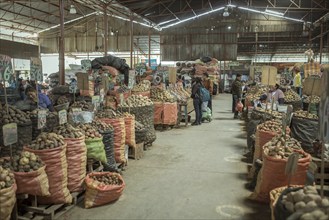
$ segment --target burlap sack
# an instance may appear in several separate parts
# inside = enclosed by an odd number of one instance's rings
[[[15,183],[11,187],[0,190],[0,220],[10,220],[11,214],[14,206],[16,202],[16,191],[17,187]]]
[[[49,184],[49,188],[50,196],[46,196],[38,197],[38,202],[41,204],[55,204],[72,203],[72,197],[67,187],[67,165],[66,150],[67,144],[56,148],[44,150],[34,150],[24,146],[24,150],[27,151],[32,152],[38,156],[39,156],[46,166],[46,171],[48,178]]]
[[[83,182],[86,175],[87,155],[87,148],[85,142],[85,136],[84,136],[80,138],[65,138],[65,142],[67,145],[67,150],[66,152],[68,168],[68,188],[70,192],[75,192],[82,191],[83,189]]]
[[[135,117],[133,116],[126,116],[124,117],[125,127],[125,133],[126,131],[125,140],[125,144],[132,147],[135,147],[136,144],[135,139]]]
[[[45,170],[47,168],[44,166],[35,171],[27,172],[14,172],[16,184],[17,184],[17,194],[27,194],[37,196],[48,196],[50,195],[48,177]]]
[[[86,187],[85,199],[84,202],[85,208],[89,208],[106,204],[116,200],[120,197],[125,187],[125,184],[123,179],[120,174],[107,172],[95,172],[87,175],[85,179]],[[122,183],[121,185],[107,185],[97,186],[91,176],[101,176],[105,174],[110,174],[108,173],[118,176]]]

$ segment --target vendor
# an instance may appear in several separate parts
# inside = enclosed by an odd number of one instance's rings
[[[254,105],[255,109],[257,107],[263,108],[265,109],[266,108],[266,104],[267,96],[268,95],[264,94],[262,95],[261,95],[259,99],[254,101]]]
[[[38,95],[37,97],[37,92],[35,88],[31,87],[28,87],[26,90],[26,94],[27,98],[35,103],[39,102],[38,103],[38,106],[41,108],[45,109],[49,109],[49,111],[54,111],[53,105],[51,101],[47,95],[42,93],[41,94],[41,89],[39,85],[38,87]]]
[[[277,83],[275,86],[271,86],[270,88],[269,101],[272,101],[272,98],[275,103],[277,102],[281,105],[284,104],[284,96],[285,98],[283,91],[281,90],[279,85]]]

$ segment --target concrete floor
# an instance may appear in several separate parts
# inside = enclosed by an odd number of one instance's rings
[[[82,204],[74,208],[66,214],[65,219],[248,219],[252,220],[259,219],[270,219],[269,205],[265,205],[252,202],[247,199],[251,192],[245,189],[247,169],[247,164],[243,162],[246,151],[246,135],[243,128],[245,122],[238,120],[234,120],[231,111],[231,94],[221,94],[213,100],[214,120],[210,123],[205,123],[200,126],[190,126],[157,133],[157,139],[152,148],[144,153],[144,157],[140,160],[129,160],[129,165],[122,175],[126,183],[126,188],[121,198],[114,203],[107,205],[90,209],[84,209]]]

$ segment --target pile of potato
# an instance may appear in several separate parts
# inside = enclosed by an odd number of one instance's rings
[[[301,101],[301,97],[294,91],[290,89],[288,90],[284,93],[285,98],[284,96],[284,99],[285,103],[288,103]]]
[[[115,111],[112,109],[104,109],[106,110],[97,112],[97,117],[100,118],[120,118],[124,115],[121,112]]]
[[[280,119],[282,119],[283,115],[283,113],[277,111],[273,111],[269,109],[266,109],[268,110],[258,107],[254,110],[260,111],[258,112],[263,112],[272,116],[275,118]]]
[[[32,152],[22,151],[22,152],[18,154],[13,156],[13,160],[11,162],[12,169],[16,172],[28,172],[35,171],[42,167],[44,165],[40,158]]]
[[[53,132],[64,137],[65,138],[79,138],[83,136],[84,135],[80,129],[74,127],[70,124],[66,123],[67,124],[64,124],[54,128],[52,132]]]
[[[105,174],[101,176],[91,176],[91,177],[95,182],[96,180],[95,184],[99,186],[106,185],[121,185],[122,183],[122,182],[119,178],[118,174],[117,174],[111,173],[113,174]]]
[[[92,104],[85,101],[78,101],[74,102],[70,107],[71,112],[72,110],[72,108],[79,108],[83,111],[87,111],[91,109],[92,108]]]
[[[288,135],[286,135],[286,139],[284,138],[284,134],[283,134],[275,136],[270,142],[269,142],[264,145],[264,152],[269,156],[279,159],[287,159],[294,150],[298,150],[302,149],[300,144],[296,139],[292,138]],[[300,154],[300,156],[304,156],[302,155]]]
[[[306,112],[308,111],[299,110],[299,111],[294,112],[294,117],[296,117],[308,119],[316,119],[317,121],[318,117],[318,116],[314,114],[310,113]]]
[[[133,95],[129,97],[121,107],[140,107],[153,105],[153,102],[147,97],[139,95]]]
[[[11,171],[11,170],[4,168],[1,166],[0,167],[0,190],[11,187],[14,183],[15,182],[14,178],[14,174]]]
[[[151,82],[147,80],[143,80],[142,82],[136,85],[132,88],[132,92],[145,92],[150,90],[151,88]]]
[[[67,103],[70,103],[72,101],[65,95],[61,96],[60,96],[57,101],[58,106],[59,105]]]
[[[304,188],[297,191],[292,191],[287,194],[282,196],[282,203],[287,210],[291,213],[294,213],[288,219],[295,220],[325,220],[329,219],[329,200],[326,198],[321,198],[317,191],[315,187],[311,186],[305,186]]]
[[[101,138],[103,136],[90,124],[79,124],[78,127],[82,132],[85,136],[86,140],[87,139]]]
[[[151,89],[151,100],[159,102],[171,102],[171,103],[176,101],[176,99],[169,91],[161,89],[156,87]]]
[[[12,106],[8,106],[8,114],[7,111],[6,106],[3,106],[1,110],[0,111],[0,124],[6,124],[11,123],[24,124],[30,121],[30,117],[27,114],[20,110]]]
[[[37,140],[32,141],[32,142],[28,147],[32,149],[37,150],[51,149],[59,147],[64,145],[65,144],[64,139],[64,137],[55,133],[42,133],[35,139]]]
[[[282,130],[282,122],[278,120],[273,119],[268,121],[267,121],[263,123],[258,126],[258,129],[265,132],[273,132],[280,133]]]
[[[90,124],[95,128],[101,133],[105,133],[107,131],[113,130],[113,129],[112,125],[106,123],[99,120],[92,120],[94,121]]]
[[[304,103],[310,103],[311,102],[311,98],[312,99],[312,103],[316,103],[314,104],[320,103],[321,100],[319,96],[315,96],[314,94],[313,98],[312,96],[308,96],[304,99]]]

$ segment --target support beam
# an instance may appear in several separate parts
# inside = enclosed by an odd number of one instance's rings
[[[64,0],[59,0],[60,21],[60,30],[59,49],[59,73],[60,85],[65,85],[65,51],[64,30],[64,12],[65,14],[64,7]]]
[[[149,29],[148,34],[148,62],[150,68],[151,66],[151,32]]]
[[[109,6],[105,5],[104,6],[104,56],[107,56],[108,54],[108,22],[107,7]]]
[[[321,29],[320,44],[320,65],[322,63],[322,59],[323,45],[323,23],[321,23]]]
[[[133,39],[133,17],[131,14],[130,21],[130,68],[133,69],[133,48],[134,44]]]

